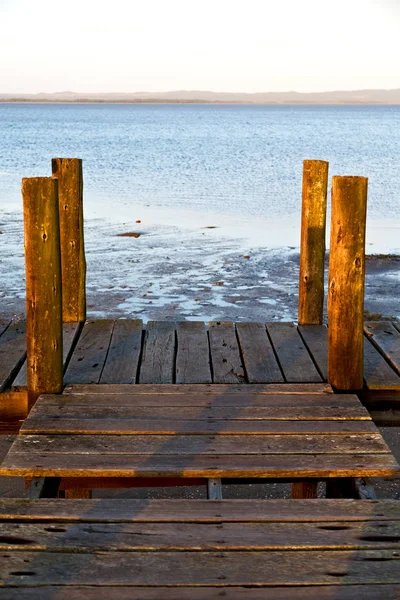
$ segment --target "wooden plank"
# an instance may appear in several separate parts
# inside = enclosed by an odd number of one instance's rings
[[[210,353],[207,332],[204,322],[177,322],[177,345],[176,368],[176,384],[183,384],[187,383],[198,384],[212,383],[210,365]]]
[[[230,322],[209,322],[209,334],[211,357],[213,373],[213,382],[219,384],[224,384],[229,383],[234,384],[246,382],[237,338],[236,336],[234,324]]]
[[[173,385],[165,385],[161,384],[153,385],[148,384],[144,385],[136,384],[134,391],[135,394],[185,394],[228,394],[254,393],[265,394],[333,394],[333,389],[329,384],[323,383],[316,384],[304,383],[300,384],[286,383],[281,384],[245,384],[239,385],[231,384],[227,385],[221,384],[199,384],[191,385],[187,384]],[[107,395],[130,394],[134,392],[130,385],[104,385],[100,384],[96,386],[96,394],[109,394]],[[72,385],[65,385],[64,394],[82,394],[93,393],[93,388],[89,385],[83,385],[76,384]]]
[[[267,330],[269,334],[285,378],[287,382],[297,383],[310,382],[320,382],[321,378],[294,324],[286,321],[281,323],[267,323]]]
[[[212,406],[192,407],[161,406],[157,407],[139,406],[115,406],[111,408],[106,406],[78,406],[65,403],[61,406],[49,405],[44,401],[37,409],[32,409],[29,416],[29,422],[34,421],[54,419],[79,419],[107,420],[111,419],[144,420],[184,422],[194,420],[244,421],[349,421],[372,420],[368,412],[361,403],[347,407],[327,406],[288,407],[276,406],[258,406],[216,407]]]
[[[400,377],[391,367],[368,338],[364,336],[364,379],[369,390],[400,390]]]
[[[186,586],[178,591],[176,587],[142,587],[117,585],[119,588],[106,586],[77,586],[73,585],[61,586],[19,587],[7,587],[7,600],[73,600],[110,600],[110,593],[119,600],[173,600],[185,598],[193,600],[221,600],[222,595],[232,600],[288,600],[288,592],[291,600],[353,600],[357,597],[367,600],[398,600],[400,591],[398,584],[384,585],[327,585],[290,587],[290,593],[287,586],[259,587],[221,587],[221,583],[216,586],[198,586],[194,587]]]
[[[270,478],[297,479],[314,478],[318,479],[333,478],[399,476],[399,468],[394,458],[389,454],[368,455],[364,454],[344,455],[303,455],[299,454],[283,455],[226,455],[215,456],[181,455],[136,455],[112,454],[102,455],[100,461],[98,456],[90,454],[73,454],[67,455],[47,453],[29,454],[14,454],[11,450],[0,467],[0,475],[8,476],[59,477],[174,477],[191,478],[195,477],[212,478]]]
[[[279,551],[192,552],[188,551],[171,552],[167,551],[151,552],[101,552],[86,554],[67,552],[39,552],[19,551],[6,554],[0,564],[0,576],[9,586],[14,585],[21,587],[32,584],[38,585],[130,585],[153,586],[167,585],[174,586],[199,585],[248,585],[252,586],[269,585],[337,585],[338,581],[342,584],[379,584],[398,583],[400,579],[399,555],[391,550],[333,551],[329,550]],[[22,580],[21,572],[27,574]]]
[[[100,379],[100,383],[109,384],[117,383],[124,384],[132,384],[136,382],[137,373],[141,348],[143,324],[141,320],[120,319],[115,322],[108,353],[106,360]]]
[[[276,383],[283,382],[284,379],[269,339],[264,325],[260,323],[236,323],[236,329],[246,371],[247,380],[251,383]]]
[[[175,348],[176,344],[175,335],[175,323],[164,321],[149,321],[147,326],[140,369],[139,381],[143,384],[165,384],[174,382],[175,360]]]
[[[126,406],[137,407],[141,406],[154,407],[262,407],[290,407],[294,408],[307,407],[329,407],[344,408],[360,406],[360,401],[356,395],[352,394],[264,394],[240,392],[235,394],[227,393],[216,394],[192,393],[187,395],[183,394],[135,394],[136,386],[131,393],[110,395],[106,394],[97,394],[97,385],[94,393],[80,394],[46,395],[39,398],[37,407],[54,405],[59,407],[70,406],[80,406],[84,411],[87,406],[121,407]]]
[[[385,357],[392,367],[400,374],[400,332],[396,329],[392,323],[383,321],[379,322],[370,321],[365,323],[365,332],[371,340],[372,342]]]
[[[400,549],[400,521],[389,521],[383,524],[379,521],[363,522],[353,522],[295,523],[134,523],[110,523],[106,521],[100,525],[88,522],[43,524],[29,522],[21,524],[10,521],[0,524],[0,551],[4,552],[17,550],[62,552],[67,550],[71,552],[93,551],[136,551],[179,550],[204,551],[277,550],[281,549],[302,550],[363,550]]]
[[[68,364],[77,339],[79,336],[81,327],[79,323],[63,323],[63,369],[66,369]],[[18,392],[27,390],[27,362],[25,360],[21,368],[13,382],[11,387],[12,391]]]
[[[35,522],[46,522],[50,521],[95,523],[102,522],[129,523],[133,522],[140,523],[166,522],[175,523],[225,523],[229,522],[252,523],[303,523],[307,522],[322,523],[335,521],[340,522],[400,521],[400,504],[397,500],[362,501],[347,499],[312,500],[270,499],[244,499],[226,500],[211,502],[206,500],[196,499],[185,500],[181,499],[114,499],[106,498],[65,502],[61,499],[44,499],[36,501],[29,501],[24,498],[0,498],[0,521]]]
[[[64,377],[64,384],[78,383],[83,384],[98,384],[106,359],[109,347],[114,324],[114,320],[98,320],[96,321],[87,321],[84,326],[77,345],[71,359]]]
[[[23,363],[26,356],[26,322],[12,322],[9,326],[3,333],[0,338],[0,392],[2,392],[8,387]]]
[[[288,590],[287,586],[259,587],[249,587],[231,586],[227,588],[219,586],[184,586],[184,597],[181,589],[177,597],[177,587],[162,587],[123,586],[118,585],[118,600],[176,600],[185,597],[194,600],[220,600],[222,594],[233,600],[288,600]],[[294,600],[353,600],[358,593],[364,600],[379,600],[383,597],[387,600],[398,600],[399,588],[398,584],[386,585],[373,585],[355,585],[304,586],[290,587],[290,598]],[[9,600],[38,600],[53,600],[55,596],[60,600],[73,600],[85,598],[85,600],[109,600],[110,594],[109,587],[58,586],[60,587],[47,586],[38,588],[32,587],[7,588]]]
[[[174,419],[168,420],[136,419],[122,418],[93,419],[83,417],[79,419],[59,418],[37,419],[32,416],[26,420],[20,430],[21,434],[35,433],[50,434],[104,434],[127,435],[154,434],[186,434],[203,435],[216,434],[220,435],[235,434],[299,434],[308,435],[376,433],[376,428],[371,420],[342,421],[338,420],[306,421],[271,421],[259,420],[255,421],[237,420],[191,420],[179,422]]]
[[[318,369],[319,373],[324,381],[327,381],[328,373],[328,332],[326,326],[310,325],[303,325],[298,327],[298,330],[302,338]]]
[[[328,454],[336,453],[349,454],[370,454],[391,453],[380,433],[366,435],[301,435],[237,436],[233,435],[215,436],[206,436],[177,435],[171,436],[137,435],[134,440],[129,436],[93,435],[20,435],[15,439],[12,450],[13,454],[24,453],[38,454],[48,452],[66,454],[130,454],[189,454],[216,455],[227,454],[231,455],[242,454]]]

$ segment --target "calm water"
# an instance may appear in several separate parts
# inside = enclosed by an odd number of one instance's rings
[[[54,156],[78,156],[84,158],[86,213],[90,218],[97,203],[108,204],[115,215],[119,206],[147,206],[153,209],[188,209],[198,213],[215,213],[250,218],[299,218],[302,161],[306,158],[318,158],[330,161],[330,174],[351,174],[368,176],[370,180],[369,219],[373,220],[392,220],[400,205],[400,106],[235,106],[191,105],[0,105],[0,199],[3,205],[20,206],[20,177],[50,174],[50,159]]]

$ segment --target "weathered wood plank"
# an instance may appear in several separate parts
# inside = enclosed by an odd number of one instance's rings
[[[132,393],[118,394],[97,394],[97,385],[93,393],[81,394],[64,393],[63,395],[45,395],[38,399],[39,406],[79,406],[84,410],[86,406],[120,407],[124,406],[171,407],[241,407],[290,407],[299,409],[301,407],[330,407],[343,408],[360,406],[360,401],[355,394],[264,394],[240,392],[234,394],[229,392],[218,394],[192,393],[187,395],[183,394],[136,394],[135,391],[138,386],[132,389]]]
[[[383,321],[379,322],[370,321],[365,323],[365,331],[368,336],[381,353],[383,354],[394,369],[400,374],[400,332],[396,329],[392,323]]]
[[[284,407],[280,406],[251,406],[223,407],[205,406],[201,407],[167,406],[150,407],[146,406],[115,406],[111,408],[106,406],[78,406],[65,403],[58,406],[42,402],[38,409],[33,408],[29,416],[29,422],[34,421],[54,419],[100,420],[117,419],[138,420],[169,421],[184,422],[194,420],[244,421],[349,421],[372,420],[368,412],[361,403],[347,407],[329,406]]]
[[[98,419],[84,418],[77,419],[61,418],[47,418],[37,419],[33,416],[24,422],[20,430],[21,434],[33,433],[52,434],[103,434],[128,435],[151,434],[187,434],[202,435],[217,434],[221,435],[234,434],[293,434],[345,434],[376,433],[376,428],[371,420],[342,421],[338,420],[306,421],[283,421],[259,420],[255,421],[237,420],[190,420],[178,422],[174,419],[164,420],[117,418]]]
[[[391,454],[365,455],[342,455],[302,455],[298,454],[284,455],[234,455],[208,456],[188,455],[184,456],[174,455],[136,455],[112,454],[102,455],[100,462],[98,456],[90,454],[74,454],[68,455],[45,453],[35,455],[9,452],[0,468],[0,475],[47,477],[165,477],[240,478],[283,478],[296,479],[315,478],[319,479],[332,478],[399,476],[399,467]]]
[[[246,382],[238,342],[236,335],[234,324],[230,322],[209,322],[209,334],[211,357],[213,373],[213,382],[219,384],[224,384],[229,383],[234,384]]]
[[[26,356],[26,322],[13,322],[4,331],[0,338],[0,392],[2,392],[8,387],[23,363]]]
[[[400,521],[387,521],[382,528],[382,521],[358,522],[345,522],[303,523],[130,523],[110,523],[106,521],[100,525],[88,523],[60,523],[48,524],[27,522],[22,525],[11,521],[0,524],[0,551],[5,552],[18,550],[63,552],[102,551],[126,551],[189,550],[193,551],[272,550],[288,549],[293,550],[375,550],[400,548]]]
[[[77,339],[79,336],[81,327],[80,323],[63,323],[63,369],[66,369],[68,364]],[[14,380],[11,387],[12,391],[25,391],[27,388],[27,362],[25,360],[17,376]]]
[[[96,386],[96,394],[109,394],[107,395],[129,394],[133,393],[138,394],[155,394],[159,395],[168,394],[181,394],[185,395],[198,394],[222,394],[220,395],[249,393],[270,394],[333,394],[333,389],[329,384],[323,383],[302,383],[301,385],[290,383],[284,383],[282,384],[245,384],[240,385],[230,384],[226,385],[222,384],[200,384],[190,385],[186,384],[174,385],[165,385],[161,384],[153,385],[144,385],[136,384],[134,391],[130,385],[106,385],[100,384]],[[83,385],[76,384],[72,385],[65,385],[64,394],[87,394],[93,393],[93,388],[89,385]]]
[[[169,384],[174,383],[176,335],[175,332],[175,323],[171,322],[155,321],[149,321],[147,326],[140,369],[139,381],[143,384]]]
[[[391,452],[380,434],[358,435],[271,435],[237,436],[233,435],[215,436],[206,436],[177,435],[171,436],[137,435],[134,440],[129,436],[95,435],[52,435],[19,435],[13,445],[12,454],[25,453],[37,454],[48,452],[66,454],[95,454],[99,456],[105,454],[176,454],[228,455],[245,454],[329,454],[335,453],[350,454],[386,454]]]
[[[369,390],[400,390],[400,377],[390,366],[367,337],[364,337],[364,379]]]
[[[117,383],[124,384],[132,384],[136,382],[137,373],[141,349],[142,335],[142,329],[143,325],[141,320],[122,319],[115,321],[110,344],[105,364],[100,379],[100,383],[109,384]]]
[[[1,319],[0,322],[0,336],[3,334],[11,323],[12,321],[9,319]]]
[[[328,332],[326,326],[310,325],[303,325],[298,327],[300,334],[314,361],[323,380],[327,382],[328,372]]]
[[[189,501],[180,499],[121,499],[116,500],[106,498],[65,502],[59,499],[46,499],[35,501],[29,501],[24,498],[0,498],[0,520],[5,521],[44,522],[54,520],[68,522],[83,522],[94,523],[106,521],[110,523],[135,522],[206,523],[239,522],[270,523],[274,522],[299,523],[310,522],[321,523],[335,521],[341,522],[400,521],[400,502],[393,500],[366,501],[362,502],[350,499],[311,500],[269,499],[268,501],[255,499],[242,499],[215,501],[193,499]]]
[[[274,383],[283,382],[284,379],[269,339],[264,325],[260,323],[236,323],[236,329],[246,371],[247,379],[250,383]]]
[[[64,376],[64,383],[67,385],[72,383],[89,384],[98,384],[106,359],[109,347],[114,324],[114,320],[97,320],[95,321],[87,321],[84,326],[76,347]]]
[[[197,384],[205,384],[212,383],[210,365],[210,352],[206,327],[203,322],[185,322],[177,322],[177,345],[176,368],[176,384],[183,384],[188,383]]]
[[[205,552],[201,553],[184,551],[176,552],[165,551],[148,553],[144,552],[113,552],[82,554],[67,552],[32,552],[24,551],[7,553],[0,563],[0,576],[6,585],[16,585],[20,587],[34,583],[38,585],[139,585],[146,586],[173,585],[177,586],[190,585],[275,585],[338,584],[359,584],[398,583],[400,579],[399,556],[391,550],[335,551],[325,550],[321,551],[309,550],[303,551],[285,550],[281,551],[265,551]],[[31,574],[21,579],[21,572]]]
[[[294,324],[289,322],[280,322],[276,323],[267,323],[267,330],[278,357],[279,362],[286,380],[291,383],[316,382],[322,381],[320,376]]]
[[[291,600],[354,600],[357,596],[366,600],[399,600],[399,585],[395,584],[387,585],[327,585],[290,587],[290,593],[287,586],[259,587],[241,587],[237,586],[221,587],[221,583],[216,586],[201,586],[180,588],[159,586],[155,587],[120,586],[111,588],[107,586],[81,586],[69,585],[65,586],[27,587],[7,587],[7,600],[73,600],[109,600],[111,593],[120,600],[174,600],[185,598],[193,600],[221,600],[221,595],[233,600],[288,600],[288,592]]]

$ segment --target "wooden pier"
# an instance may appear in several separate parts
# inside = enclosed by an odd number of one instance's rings
[[[216,598],[222,594],[232,598],[351,598],[361,590],[365,598],[397,598],[400,582],[397,525],[400,512],[397,502],[362,503],[337,498],[375,498],[370,477],[399,476],[400,468],[374,422],[395,424],[400,400],[400,328],[395,322],[363,322],[367,180],[361,177],[333,177],[328,312],[328,327],[322,325],[327,174],[328,164],[320,160],[304,162],[302,233],[298,323],[179,322],[124,320],[85,320],[85,270],[82,215],[82,164],[78,159],[54,159],[53,177],[23,180],[27,282],[27,322],[0,324],[0,407],[4,431],[20,431],[0,468],[0,476],[24,476],[29,487],[27,501],[0,502],[0,548],[7,552],[1,570],[3,585],[21,598],[57,598],[91,597],[87,587],[94,586],[96,598]],[[207,485],[208,502],[106,502],[90,500],[92,488],[181,485]],[[255,481],[292,482],[292,501],[222,501],[222,484]],[[326,500],[317,500],[319,482],[325,482]],[[390,536],[380,531],[390,520]],[[49,523],[44,530],[36,521]],[[90,524],[100,524],[101,532]]]

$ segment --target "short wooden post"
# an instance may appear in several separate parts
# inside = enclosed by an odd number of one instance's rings
[[[328,382],[341,391],[360,390],[363,386],[363,326],[365,263],[365,237],[368,179],[363,177],[333,177],[332,188],[332,211],[330,245],[328,309]]]
[[[83,185],[82,160],[75,158],[53,158],[52,163],[52,174],[58,181],[60,233],[62,272],[63,302],[63,322],[83,322],[86,318],[86,292],[85,288],[86,278],[86,266],[84,246],[83,201]]]
[[[317,160],[305,160],[303,164],[302,207],[299,287],[298,320],[300,325],[322,324],[323,315],[325,243],[328,172],[329,162]]]
[[[62,334],[62,303],[58,195],[58,185],[57,180],[45,177],[22,179],[26,272],[27,364],[28,398],[28,406],[31,407],[41,393],[58,393],[62,391],[63,379]]]

